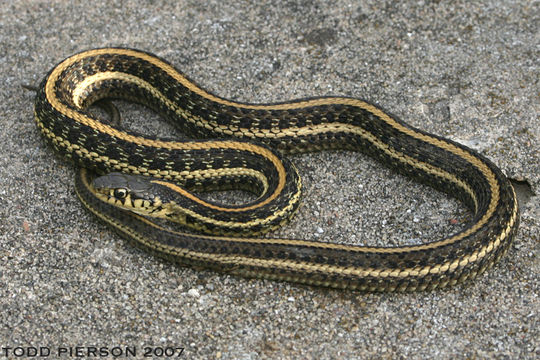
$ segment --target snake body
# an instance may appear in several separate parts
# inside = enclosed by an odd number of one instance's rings
[[[105,48],[85,51],[67,58],[51,70],[42,83],[36,97],[35,118],[40,131],[57,152],[72,160],[82,168],[76,178],[76,191],[84,206],[124,236],[149,251],[182,264],[206,268],[243,276],[282,280],[314,285],[370,291],[419,290],[443,287],[474,278],[496,262],[507,250],[518,228],[519,212],[515,193],[509,181],[493,163],[473,150],[447,139],[413,128],[375,105],[359,99],[343,97],[322,97],[271,104],[245,104],[221,98],[201,88],[166,61],[147,52],[121,48]],[[301,182],[294,166],[280,154],[324,149],[346,149],[364,152],[394,170],[456,198],[472,211],[472,220],[460,232],[420,245],[393,247],[371,247],[337,244],[329,241],[259,238],[252,237],[278,227],[287,221],[298,207],[301,193]],[[114,172],[153,177],[151,181],[178,193],[182,200],[174,202],[183,223],[203,234],[171,231],[134,212],[121,210],[97,192],[96,182],[109,183],[111,174],[93,181],[92,171],[102,175]],[[104,98],[120,98],[142,103],[171,120],[196,141],[177,141],[146,136],[102,122],[88,112],[87,106]],[[194,193],[200,190],[233,188],[251,191],[259,195],[255,201],[241,205],[224,205],[205,200]],[[132,210],[149,203],[131,201]]]

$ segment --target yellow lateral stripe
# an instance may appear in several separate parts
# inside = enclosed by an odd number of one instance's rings
[[[249,228],[254,226],[268,223],[288,213],[292,208],[295,203],[299,201],[300,196],[300,192],[296,192],[291,198],[288,205],[282,208],[278,211],[273,212],[268,216],[264,218],[259,218],[248,221],[242,223],[234,221],[221,221],[202,215],[182,206],[182,212],[195,218],[200,220],[204,223],[209,223],[220,226],[235,228]],[[194,196],[180,187],[174,184],[168,182],[156,180],[150,181],[167,187],[174,191],[175,191],[186,197],[203,205],[216,210],[226,212],[238,212],[251,210],[256,208],[259,206],[248,206],[240,208],[226,208],[205,202],[205,201]],[[175,204],[179,207],[181,205]]]

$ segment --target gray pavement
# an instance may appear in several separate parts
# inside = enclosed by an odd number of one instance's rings
[[[529,359],[540,358],[539,291],[540,188],[539,105],[539,42],[540,8],[538,1],[272,1],[118,1],[36,2],[19,0],[0,3],[0,112],[1,116],[0,149],[0,357],[15,358],[14,347],[33,347],[71,359],[96,347],[112,356],[116,350],[141,358],[146,348],[184,347],[183,359],[248,359],[271,358],[323,359]],[[37,84],[52,66],[75,51],[104,46],[126,46],[147,50],[164,57],[204,87],[220,95],[240,101],[265,102],[328,94],[360,97],[375,102],[417,127],[459,141],[482,152],[519,184],[522,214],[520,231],[514,244],[499,264],[473,282],[442,291],[402,294],[369,294],[321,289],[276,282],[246,279],[180,267],[158,259],[129,245],[84,210],[74,195],[73,168],[44,144],[32,119],[33,94],[21,88],[20,84]],[[311,240],[323,236],[342,242],[373,245],[418,244],[458,230],[469,215],[458,202],[394,174],[362,154],[347,152],[325,152],[292,157],[306,183],[303,205],[292,223],[272,236],[292,236]],[[146,132],[170,135],[171,129],[142,107],[119,104],[133,127]]]

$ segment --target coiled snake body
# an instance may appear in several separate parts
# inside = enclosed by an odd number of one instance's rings
[[[221,98],[202,89],[168,63],[152,54],[132,49],[105,48],[86,51],[65,59],[46,76],[36,96],[35,117],[38,127],[55,150],[82,167],[76,179],[77,194],[87,208],[123,235],[147,250],[183,264],[213,269],[237,275],[283,280],[315,285],[375,291],[418,290],[442,287],[475,277],[496,262],[507,250],[518,227],[519,215],[516,197],[509,181],[493,163],[467,147],[411,127],[372,104],[355,98],[323,97],[272,104],[244,104]],[[324,149],[350,149],[364,152],[396,171],[455,197],[474,213],[471,222],[460,232],[420,245],[396,247],[369,247],[337,244],[328,241],[258,238],[252,237],[275,228],[288,220],[300,203],[301,183],[294,166],[280,154]],[[188,134],[202,140],[192,141],[175,141],[144,136],[98,120],[85,109],[91,104],[103,98],[120,98],[142,103],[174,121]],[[258,199],[244,205],[224,205],[201,199],[194,190],[241,188],[257,193]],[[199,235],[166,229],[143,215],[172,219],[203,233]],[[106,175],[92,181],[91,171]]]

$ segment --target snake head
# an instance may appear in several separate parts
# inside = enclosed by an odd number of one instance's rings
[[[161,207],[161,201],[155,192],[155,186],[147,177],[114,172],[94,179],[92,184],[95,191],[96,196],[103,201],[126,210],[129,210],[144,215],[149,215]]]

